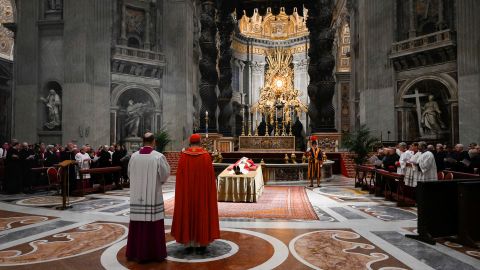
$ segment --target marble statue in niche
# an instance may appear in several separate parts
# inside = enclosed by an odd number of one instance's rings
[[[147,103],[139,103],[141,102],[136,103],[132,100],[129,100],[128,103],[129,104],[126,109],[127,115],[127,117],[125,121],[125,125],[127,132],[127,137],[131,137],[135,138],[139,137],[139,128],[141,119],[146,111]]]
[[[62,10],[62,0],[47,0],[47,11],[55,11]]]
[[[421,122],[424,129],[425,133],[433,134],[438,133],[446,128],[446,127],[441,118],[441,112],[440,108],[433,95],[428,95],[428,102],[424,105],[422,114],[421,118]]]
[[[42,96],[41,99],[45,104],[47,109],[48,116],[47,114],[47,122],[44,124],[47,129],[52,130],[61,125],[61,120],[60,116],[61,114],[61,99],[54,89],[50,89],[49,92],[48,96],[44,98]]]

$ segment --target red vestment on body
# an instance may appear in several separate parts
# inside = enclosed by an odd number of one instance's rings
[[[202,148],[198,147],[191,147],[182,152],[179,162],[176,177],[175,202],[171,234],[175,238],[177,242],[186,245],[206,246],[207,245],[220,237],[217,196],[215,176],[211,158],[208,152]]]

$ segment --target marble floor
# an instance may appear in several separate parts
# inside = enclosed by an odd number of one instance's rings
[[[480,251],[459,245],[446,239],[441,240],[439,244],[432,246],[403,237],[408,233],[416,232],[416,208],[398,208],[392,203],[353,188],[353,179],[336,176],[331,182],[323,183],[322,188],[308,188],[304,190],[318,220],[280,219],[221,218],[221,238],[211,244],[204,255],[186,254],[181,246],[175,243],[169,233],[171,218],[166,219],[166,238],[169,257],[163,263],[138,264],[125,260],[125,249],[129,218],[129,190],[123,190],[71,198],[72,208],[62,211],[56,209],[60,199],[50,192],[46,192],[29,195],[0,195],[0,269],[202,269],[417,269],[480,269]],[[164,200],[173,199],[175,178],[171,177],[164,189]],[[284,183],[290,186],[296,183]]]

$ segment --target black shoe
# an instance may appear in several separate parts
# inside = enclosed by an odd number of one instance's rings
[[[203,247],[198,247],[195,249],[195,253],[198,255],[205,255],[207,252],[207,247],[205,246],[201,246]]]

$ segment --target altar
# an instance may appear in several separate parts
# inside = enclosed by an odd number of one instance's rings
[[[256,170],[248,172],[248,174],[239,174],[241,175],[232,174],[232,171],[227,169],[223,170],[217,178],[217,200],[224,202],[257,202],[260,196],[262,195],[264,186],[263,175],[261,166],[258,166]]]
[[[295,136],[239,136],[239,151],[242,152],[291,152],[295,152]]]

